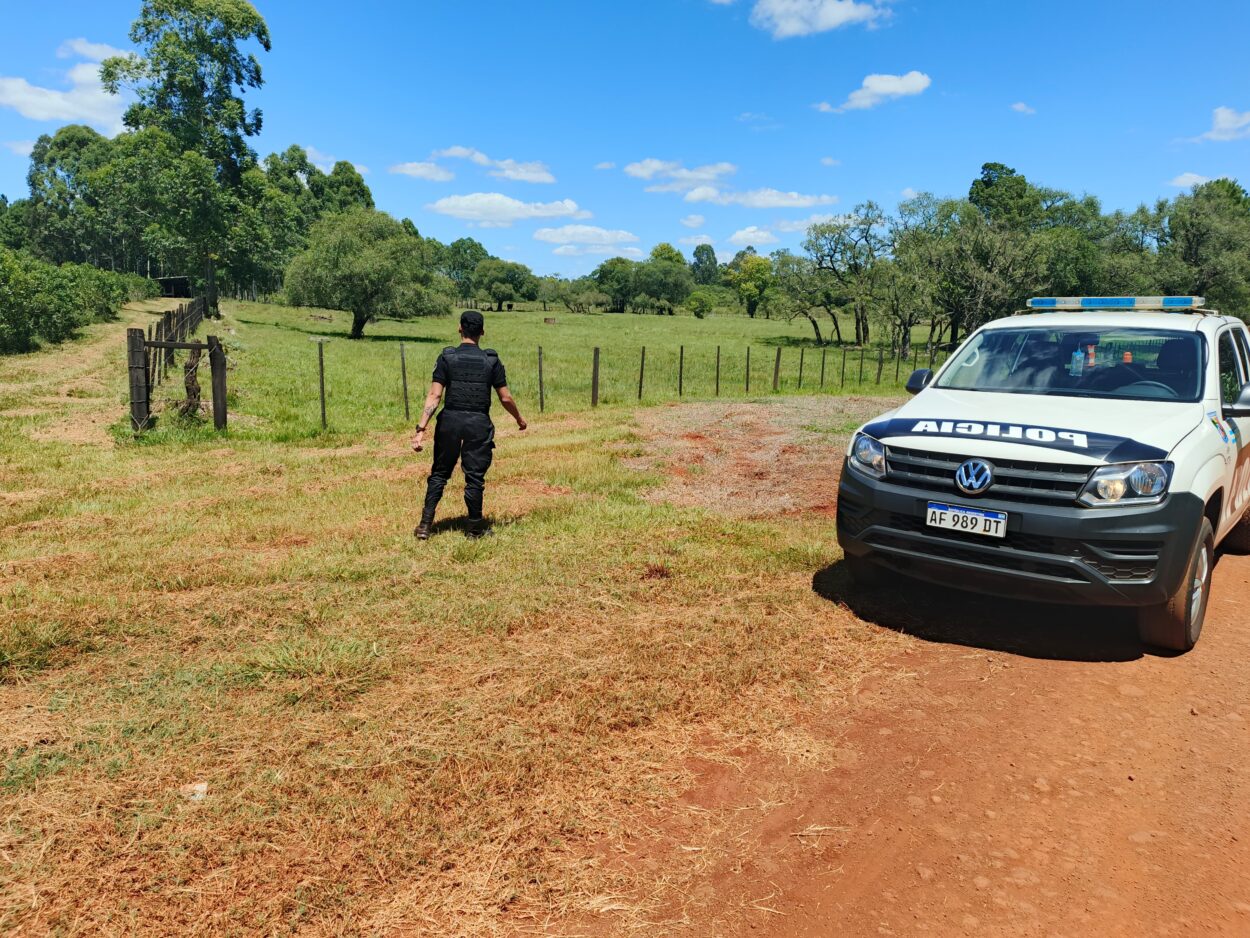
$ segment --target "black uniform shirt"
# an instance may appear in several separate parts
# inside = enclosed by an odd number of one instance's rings
[[[485,359],[486,379],[490,388],[498,389],[505,386],[507,382],[505,367],[494,350],[484,350],[471,343],[464,343],[457,348],[444,350],[437,359],[431,380],[442,385],[447,391],[446,404],[455,401],[460,396],[453,391],[453,366],[448,360],[448,355],[475,357],[480,356]],[[490,402],[489,391],[485,392],[484,399],[480,402],[474,400],[468,409],[489,411]],[[462,406],[468,401],[461,401]]]

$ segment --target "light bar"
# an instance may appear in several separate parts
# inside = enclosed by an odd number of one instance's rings
[[[1040,297],[1028,299],[1027,306],[1032,309],[1051,310],[1110,309],[1179,311],[1202,308],[1206,298],[1198,296],[1156,296],[1154,297]]]

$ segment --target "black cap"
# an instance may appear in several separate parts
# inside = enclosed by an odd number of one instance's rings
[[[464,331],[473,336],[480,335],[484,330],[484,318],[480,312],[473,310],[466,310],[462,312],[460,319],[460,325]]]

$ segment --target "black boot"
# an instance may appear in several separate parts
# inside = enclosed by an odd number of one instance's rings
[[[419,540],[424,541],[430,539],[433,520],[425,520],[424,517],[414,530],[414,536]]]
[[[465,534],[466,538],[475,540],[490,536],[492,533],[487,524],[484,518],[468,519]]]

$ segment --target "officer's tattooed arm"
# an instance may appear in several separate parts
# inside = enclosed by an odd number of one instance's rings
[[[437,410],[443,394],[444,387],[440,382],[434,381],[430,387],[421,417],[418,422],[412,444],[414,451],[420,452],[423,448],[426,430],[430,421]]]
[[[526,430],[527,424],[520,414],[519,409],[507,386],[505,385],[496,389],[501,404],[513,417],[516,421],[517,425],[520,430]]]

